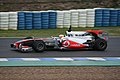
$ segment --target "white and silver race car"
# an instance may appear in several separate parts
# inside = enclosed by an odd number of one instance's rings
[[[58,37],[44,38],[40,38],[28,37],[23,39],[11,44],[11,48],[15,48],[14,49],[22,52],[26,52],[33,51],[33,50],[37,52],[42,52],[48,49],[58,49],[62,50],[69,49],[81,49],[86,48],[100,51],[104,51],[107,47],[108,34],[102,30],[94,30],[78,31],[71,31],[71,29],[70,27],[68,31],[66,31],[66,35],[65,36],[60,34]]]

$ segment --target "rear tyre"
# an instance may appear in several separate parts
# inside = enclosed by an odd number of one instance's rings
[[[45,49],[45,43],[41,40],[37,41],[34,41],[33,45],[33,49],[37,52],[43,52]]]
[[[94,50],[103,51],[107,48],[107,42],[103,39],[98,38],[98,40],[97,38],[93,47]]]

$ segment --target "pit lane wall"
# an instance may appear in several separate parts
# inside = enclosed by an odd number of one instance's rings
[[[13,29],[14,30],[23,30],[28,29],[26,30],[36,29],[40,29],[57,28],[69,28],[70,24],[73,27],[88,27],[105,26],[120,26],[120,9],[108,8],[95,8],[93,9],[81,9],[65,10],[61,11],[55,10],[57,11],[52,10],[44,11],[25,11],[9,12],[0,12],[0,29],[3,30]]]

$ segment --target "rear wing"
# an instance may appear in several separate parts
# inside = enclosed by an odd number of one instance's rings
[[[108,39],[108,33],[102,30],[85,30],[88,32],[96,34],[97,36],[107,41]]]

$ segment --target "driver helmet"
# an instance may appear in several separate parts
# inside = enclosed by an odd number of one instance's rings
[[[65,35],[61,34],[60,33],[59,38],[63,38],[64,36]]]

